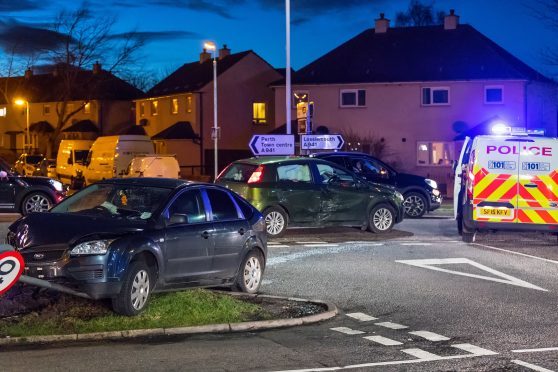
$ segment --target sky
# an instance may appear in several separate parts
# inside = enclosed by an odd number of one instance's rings
[[[114,16],[116,20],[112,30],[115,35],[135,31],[147,41],[137,59],[137,68],[162,77],[185,63],[198,60],[204,41],[215,41],[218,46],[227,45],[233,53],[251,49],[275,67],[285,67],[285,0],[90,0],[86,4],[95,16],[105,17]],[[396,12],[407,9],[410,0],[291,0],[291,64],[294,69],[299,69],[368,28],[373,28],[375,19],[383,12],[393,25]],[[537,16],[532,8],[539,0],[436,0],[433,4],[435,9],[447,12],[454,8],[461,22],[471,25],[529,65],[550,77],[558,77],[558,70],[549,65],[543,56],[546,51],[557,46],[558,27],[552,29]],[[71,11],[83,3],[73,0],[0,0],[0,49],[14,40],[21,40],[30,48],[48,42],[51,35],[47,29],[60,11]],[[422,0],[426,4],[432,4],[431,0]]]

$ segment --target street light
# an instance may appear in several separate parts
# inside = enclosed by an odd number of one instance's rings
[[[30,147],[30,140],[29,123],[30,119],[29,114],[29,103],[27,100],[21,99],[16,99],[15,102],[16,105],[21,106],[25,105],[26,109],[26,144],[24,144],[24,151],[28,151],[27,147]]]
[[[216,180],[218,175],[218,140],[219,128],[217,124],[217,60],[216,56],[217,52],[216,44],[213,42],[206,42],[204,45],[205,48],[213,52],[213,75],[214,97],[214,120],[213,127],[212,136],[214,140],[214,180]]]
[[[290,135],[291,133],[291,86],[290,47],[290,0],[285,0],[286,20],[286,77],[285,95],[286,101],[286,134]]]

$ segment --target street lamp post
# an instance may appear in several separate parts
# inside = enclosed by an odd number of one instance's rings
[[[285,95],[286,101],[286,134],[290,135],[291,133],[291,86],[290,47],[290,0],[285,0],[286,18],[286,77]]]
[[[29,151],[28,148],[30,148],[30,134],[29,127],[30,123],[29,108],[29,103],[27,100],[21,99],[17,99],[15,102],[16,105],[21,106],[25,105],[26,109],[26,138],[24,146],[24,151]]]
[[[214,114],[213,133],[212,133],[214,141],[214,180],[216,180],[218,175],[218,146],[219,128],[217,122],[217,66],[217,50],[215,42],[205,42],[204,47],[208,50],[212,50],[213,54],[213,73],[214,107]]]

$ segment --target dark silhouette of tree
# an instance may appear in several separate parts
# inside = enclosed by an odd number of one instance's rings
[[[558,0],[538,0],[524,5],[530,10],[531,14],[546,24],[549,29],[558,35]],[[541,51],[541,56],[543,60],[551,69],[550,73],[555,79],[558,75],[558,48],[555,43],[554,45],[550,45]]]
[[[395,23],[397,27],[421,26],[425,26],[443,24],[446,13],[443,11],[434,10],[434,2],[427,4],[423,3],[419,0],[411,0],[406,11],[397,12]]]

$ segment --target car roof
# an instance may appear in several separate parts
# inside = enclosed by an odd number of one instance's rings
[[[320,158],[318,157],[325,156],[363,156],[375,158],[374,156],[361,152],[353,152],[355,151],[347,152],[343,152],[338,151],[334,152],[324,152],[314,153],[309,156]]]
[[[169,178],[161,178],[140,177],[136,178],[115,178],[104,180],[98,183],[108,184],[123,185],[128,185],[150,187],[156,187],[172,189],[187,185],[198,184],[197,182],[179,179]]]
[[[260,157],[255,157],[238,160],[232,162],[238,164],[238,163],[258,165],[263,164],[271,164],[280,162],[291,161],[295,161],[304,159],[308,159],[307,157],[297,156],[264,156]]]

